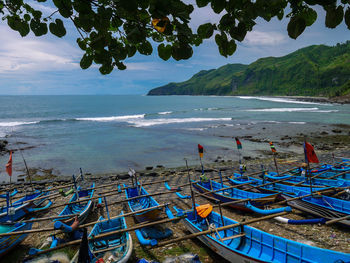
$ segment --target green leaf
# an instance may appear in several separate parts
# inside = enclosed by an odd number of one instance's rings
[[[143,42],[139,45],[137,49],[140,53],[144,55],[148,55],[152,54],[153,49],[151,44],[149,43],[151,42],[146,41],[144,42]]]
[[[86,50],[87,46],[85,41],[80,38],[79,39],[78,37],[77,42],[79,46],[82,50]]]
[[[28,22],[28,20],[29,22],[31,18],[29,14],[24,14],[23,19],[24,17],[24,20]]]
[[[112,72],[113,68],[112,64],[103,64],[99,69],[100,73],[104,75],[109,74]]]
[[[32,13],[32,14],[34,18],[34,19],[39,20],[40,20],[41,16],[42,16],[42,12],[37,10],[34,10]]]
[[[124,9],[130,12],[135,12],[135,10],[137,10],[138,5],[136,0],[120,0],[119,3],[120,6]]]
[[[349,30],[350,30],[350,7],[348,7],[345,13],[344,18],[346,24]]]
[[[83,14],[87,14],[91,13],[92,9],[91,8],[91,3],[90,1],[82,0],[76,0],[73,2],[73,6],[75,10],[79,13],[79,15]]]
[[[240,22],[237,27],[232,27],[230,31],[229,32],[231,37],[239,41],[243,41],[247,33],[247,31],[246,26],[244,22]]]
[[[231,56],[236,50],[237,46],[234,40],[232,40],[228,42],[227,50],[227,54]]]
[[[340,24],[342,22],[344,14],[342,5],[337,7],[338,8],[333,7],[329,8],[327,8],[326,18],[325,23],[326,27],[333,28],[334,28]]]
[[[82,69],[86,69],[90,67],[92,63],[93,59],[93,57],[89,55],[85,54],[84,55],[82,58],[80,62],[80,66]]]
[[[62,37],[66,34],[66,30],[63,24],[62,20],[56,18],[55,23],[50,23],[49,26],[50,32],[58,37]]]
[[[196,3],[198,7],[204,7],[211,1],[209,0],[196,0]]]
[[[131,45],[129,45],[125,48],[127,48],[127,53],[128,57],[133,57],[135,54],[137,50],[135,46]]]
[[[277,14],[277,18],[280,20],[282,20],[284,16],[284,11],[283,10],[279,10],[281,11]]]
[[[32,19],[30,23],[30,28],[36,36],[41,36],[47,34],[48,30],[47,25],[46,23],[41,23],[40,20]]]
[[[288,34],[291,38],[295,39],[304,31],[306,27],[306,23],[304,19],[300,16],[295,16],[290,19],[287,29],[288,33]]]
[[[306,24],[306,26],[310,26],[316,21],[317,17],[317,12],[315,11],[311,8],[307,8],[307,9],[303,11],[301,15],[304,19]]]
[[[122,62],[118,61],[116,61],[115,64],[118,68],[120,70],[125,70],[126,68],[126,67]]]
[[[11,16],[7,17],[7,22],[11,29],[12,29],[19,32],[22,37],[26,36],[30,31],[30,29],[28,24],[26,21],[22,20],[17,16],[15,15],[16,16]]]
[[[197,32],[200,37],[204,39],[205,38],[209,38],[213,35],[214,29],[212,24],[210,23],[205,23],[207,24],[203,24],[198,27]]]
[[[53,0],[53,2],[55,5],[59,10],[59,12],[63,17],[68,18],[73,14],[72,3],[70,0]]]
[[[173,46],[172,47],[172,56],[175,60],[180,61],[178,60],[186,59],[190,58],[193,54],[193,51],[191,46],[182,44],[182,45],[177,44]]]
[[[211,0],[211,6],[214,12],[218,14],[222,11],[223,11],[226,5],[226,0]]]
[[[164,45],[163,43],[159,45],[158,46],[158,54],[160,58],[166,61],[171,57],[172,51],[171,45]]]

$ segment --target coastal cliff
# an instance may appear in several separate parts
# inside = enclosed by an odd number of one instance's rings
[[[345,43],[331,47],[323,45],[315,45],[300,49],[283,57],[270,57],[262,58],[248,65],[238,64],[228,64],[217,69],[203,70],[193,76],[189,80],[182,82],[172,83],[150,90],[148,95],[261,95],[288,96],[306,96],[341,97],[350,94],[350,40]]]

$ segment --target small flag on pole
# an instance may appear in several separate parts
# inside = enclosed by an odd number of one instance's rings
[[[237,146],[238,151],[240,149],[242,149],[242,145],[238,138],[236,136],[235,138]]]
[[[9,176],[12,176],[12,151],[10,151],[10,155],[8,163],[6,165],[6,170]]]
[[[204,150],[203,145],[202,147],[199,143],[198,146],[198,151],[200,158],[203,158],[203,152]]]
[[[272,152],[275,153],[277,152],[275,147],[272,142],[269,142],[270,146]]]
[[[312,145],[309,143],[305,141],[304,144],[304,150],[305,158],[306,162],[313,163],[319,163],[318,157],[317,156]]]

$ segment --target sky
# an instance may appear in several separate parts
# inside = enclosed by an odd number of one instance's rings
[[[50,34],[40,37],[36,37],[31,33],[23,39],[17,32],[10,29],[5,21],[0,20],[0,95],[59,95],[82,94],[92,95],[97,94],[146,94],[150,89],[165,85],[170,82],[179,82],[187,80],[193,75],[201,70],[213,69],[231,63],[249,64],[260,58],[272,56],[276,57],[283,56],[306,46],[318,44],[333,45],[344,42],[350,39],[350,32],[343,21],[336,29],[329,29],[324,26],[325,12],[318,7],[318,20],[295,40],[288,37],[287,30],[287,19],[281,21],[274,19],[269,22],[259,19],[253,31],[248,33],[243,42],[237,42],[237,50],[233,55],[227,58],[220,56],[213,37],[207,40],[199,47],[195,47],[193,57],[187,60],[177,61],[171,59],[164,61],[157,56],[156,44],[153,47],[155,51],[151,56],[145,56],[138,54],[126,60],[127,69],[123,71],[116,69],[110,74],[105,76],[100,74],[98,66],[94,65],[85,71],[78,66],[83,53],[76,44],[77,32],[70,23],[65,21],[67,35],[62,38],[58,38]],[[195,30],[200,24],[218,21],[220,16],[212,12],[209,7],[195,9],[192,15],[191,27]],[[44,14],[49,15],[54,11],[53,7],[36,2],[31,2],[34,7],[42,9]]]

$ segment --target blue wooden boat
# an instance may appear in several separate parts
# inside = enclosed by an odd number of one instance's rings
[[[128,204],[131,212],[136,212],[143,209],[160,206],[159,205],[159,204],[152,196],[148,196],[146,197],[142,197],[128,201]],[[161,212],[162,212],[162,208],[153,208],[155,209],[148,210],[148,211],[135,214],[135,218],[138,222],[153,221],[159,219]],[[136,196],[148,195],[148,192],[141,186],[129,188],[127,188],[128,186],[124,184],[125,191],[126,199],[138,197]]]
[[[302,185],[304,186],[308,186],[310,185],[309,180],[309,178],[302,176],[294,176],[290,175],[282,176],[277,176],[277,173],[271,172],[267,173],[269,174],[264,175],[265,178],[269,180],[274,180],[287,179],[279,183],[292,185],[293,184],[299,183],[303,181],[305,181],[306,182]],[[311,182],[312,182],[312,186],[315,187],[321,188],[325,186],[334,187],[346,187],[350,186],[350,182],[349,180],[337,179],[325,179],[313,178]]]
[[[10,196],[8,197],[12,197],[11,198],[15,196],[18,192],[17,189],[14,189],[12,193],[8,195]],[[7,192],[6,194],[2,194],[1,193],[0,198],[7,198],[8,194],[7,196]]]
[[[249,203],[246,201],[242,201],[241,203],[237,203],[228,205],[233,208],[245,211],[251,211],[258,212],[259,210],[253,208],[262,207],[269,204],[274,203],[279,193],[268,194],[260,193],[256,193],[242,190],[235,188],[225,189],[221,191],[216,191],[223,188],[227,188],[229,186],[210,180],[206,182],[201,182],[193,183],[196,181],[192,181],[195,189],[201,193],[205,193],[224,203],[229,202],[237,201],[247,199],[252,199]],[[264,210],[264,213],[272,213],[283,212],[279,209],[274,209],[270,210]],[[263,211],[260,212],[263,213]]]
[[[228,178],[230,184],[232,185],[236,185],[245,183],[250,182],[250,184],[248,185],[242,186],[244,190],[246,187],[247,191],[249,191],[267,193],[288,193],[292,194],[296,191],[294,190],[306,191],[310,191],[309,185],[305,186],[293,186],[285,184],[280,183],[276,183],[268,185],[262,186],[260,188],[259,184],[260,185],[270,182],[255,178],[247,178],[243,176],[243,177],[239,174],[235,174],[236,178]],[[325,186],[321,188],[317,188],[317,190],[322,190],[327,188],[329,188]],[[256,187],[257,188],[248,189],[252,186]]]
[[[265,262],[296,263],[319,263],[342,262],[350,262],[350,254],[343,253],[331,250],[319,248],[290,240],[262,231],[250,226],[244,225],[224,230],[220,230],[211,235],[207,234],[197,238],[215,252],[223,257],[230,262],[241,263]],[[197,233],[206,230],[210,227],[217,228],[222,226],[222,219],[219,214],[212,212],[204,219],[194,215],[193,210],[185,211],[174,207],[178,215],[185,214],[188,216],[182,220],[190,232]],[[238,223],[232,219],[223,216],[223,221],[225,226]]]
[[[319,168],[310,170],[310,175],[314,176],[320,173],[319,178],[328,178],[336,175],[340,173],[346,172],[348,172],[334,178],[344,179],[345,180],[350,180],[350,168],[349,166],[341,165],[336,165],[338,164],[332,165],[328,164],[324,164]],[[301,175],[302,171],[304,171],[304,169],[300,168],[298,168],[291,172],[291,173],[295,175]]]
[[[26,238],[28,234],[20,234],[16,235],[1,237],[0,240],[0,259],[8,252],[13,249],[19,244]],[[20,223],[2,224],[0,226],[0,233],[9,233],[26,230],[30,230],[32,227],[32,223],[24,223],[18,222]]]
[[[10,205],[9,202],[9,198],[7,198],[7,205],[0,208],[0,223],[10,221],[14,222],[33,212],[46,209],[53,204],[50,200],[47,205],[43,207],[39,207],[47,200],[45,196],[49,195],[50,192],[43,192],[39,190],[36,190],[32,193],[27,195],[16,201]]]
[[[108,258],[110,262],[126,263],[130,259],[133,249],[133,245],[131,235],[127,232],[117,234],[108,236],[109,237],[100,238],[93,240],[89,240],[88,244],[91,254],[91,263],[95,263],[102,258],[106,263]],[[124,217],[106,220],[102,216],[97,220],[101,222],[96,223],[90,233],[88,238],[92,238],[95,236],[127,228],[126,222]],[[71,262],[78,262],[78,253],[74,257]],[[123,212],[120,213],[123,215]]]
[[[124,184],[126,198],[136,198],[128,201],[130,211],[135,212],[134,216],[136,221],[140,222],[155,221],[159,219],[163,209],[162,207],[159,207],[159,203],[151,196],[142,196],[144,195],[148,195],[148,193],[143,187],[139,185],[137,187],[128,188],[128,186]],[[136,230],[135,231],[136,236],[142,245],[148,245],[153,246],[157,244],[157,240],[160,239],[166,238],[172,235],[173,233],[170,229],[164,228],[160,225],[161,226],[147,227]],[[172,213],[168,206],[165,206],[165,212],[168,218],[174,218]],[[138,213],[136,212],[143,209],[147,209],[149,210]],[[136,197],[141,196],[138,198]]]
[[[93,183],[90,188],[92,189],[85,190],[81,190],[81,187],[78,187],[77,190],[71,198],[69,202],[69,203],[73,202],[78,201],[78,200],[82,202],[71,204],[66,205],[62,211],[60,212],[59,216],[69,215],[74,214],[78,214],[78,219],[80,223],[84,222],[88,216],[93,207],[93,203],[92,200],[85,200],[84,202],[84,199],[89,199],[93,197],[94,193],[94,191],[95,183]],[[72,224],[74,220],[74,217],[69,217],[65,218],[61,218],[56,220],[56,219],[53,221],[60,221],[68,225]]]
[[[294,194],[281,194],[287,200],[289,205],[297,209],[313,215],[317,217],[325,218],[329,220],[341,218],[350,215],[350,201],[340,199],[322,195],[317,194],[299,199],[288,201],[290,199],[301,196],[308,195],[310,192],[295,190]],[[345,219],[338,222],[338,223],[343,225],[350,226],[350,219]]]

